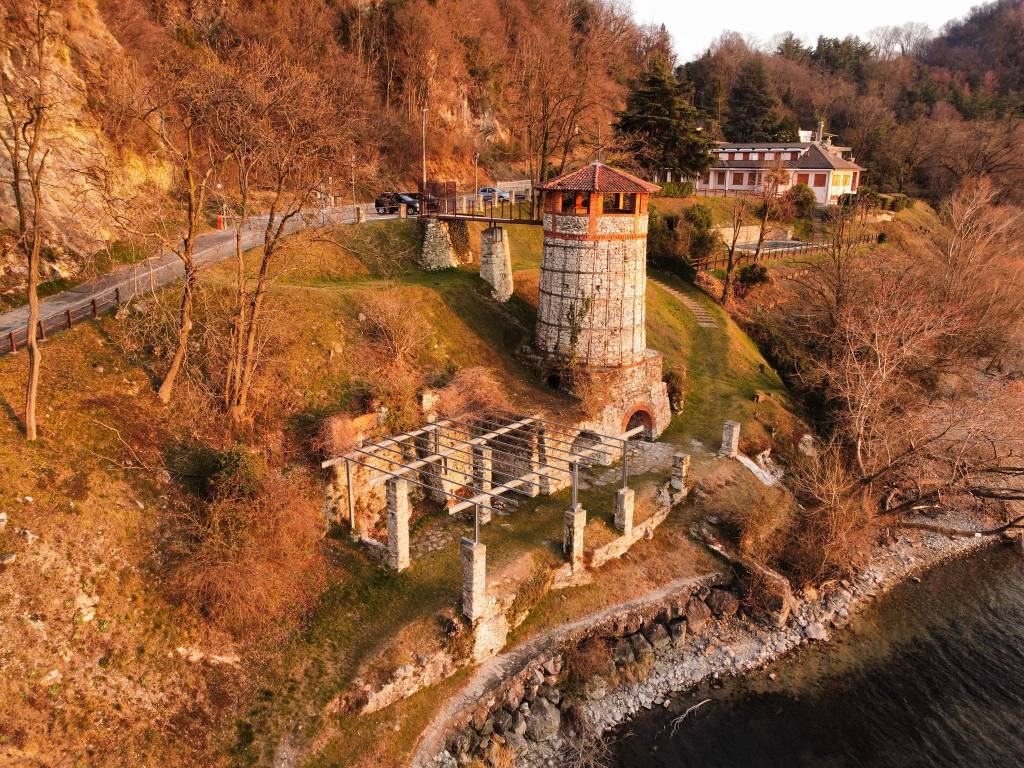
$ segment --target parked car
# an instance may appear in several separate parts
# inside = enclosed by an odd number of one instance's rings
[[[499,202],[509,202],[510,198],[510,193],[495,187],[483,187],[478,190],[478,194],[482,197],[485,203]]]
[[[419,214],[419,204],[418,195],[414,193],[402,192],[382,192],[376,197],[375,204],[375,209],[379,215],[398,213],[400,204],[406,204],[408,214]]]

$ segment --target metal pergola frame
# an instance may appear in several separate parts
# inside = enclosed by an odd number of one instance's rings
[[[396,478],[456,500],[449,510],[451,515],[472,506],[474,510],[475,541],[479,541],[480,508],[495,510],[496,500],[516,508],[519,503],[505,495],[513,492],[532,497],[538,494],[522,489],[525,485],[540,490],[545,486],[539,480],[555,472],[571,477],[573,507],[578,501],[578,466],[589,466],[616,460],[616,453],[606,450],[605,440],[621,443],[624,487],[626,478],[626,447],[629,437],[645,429],[640,427],[618,436],[605,435],[530,416],[509,413],[497,416],[510,421],[505,423],[482,417],[471,422],[448,418],[428,422],[424,427],[356,447],[343,456],[330,458],[320,464],[324,469],[345,463],[348,508],[350,528],[355,529],[355,497],[352,486],[352,465],[361,466],[383,476],[372,481],[370,486],[376,486],[390,478]],[[490,472],[508,479],[485,490],[478,487],[478,475],[471,469],[475,458],[474,448],[479,448],[526,463],[521,474],[493,468],[493,458]],[[441,469],[439,474],[424,467],[454,456],[461,456],[455,460],[470,464],[471,471],[447,467]],[[543,425],[544,458],[540,458],[536,439],[511,433]],[[596,443],[577,452],[570,449],[581,433],[593,434],[597,439]],[[406,445],[417,451],[428,451],[427,455],[407,460],[405,452]],[[417,475],[437,479],[437,486],[424,482]],[[434,446],[423,447],[419,441],[435,439]],[[445,483],[457,486],[456,493],[445,489]],[[385,467],[370,463],[370,459],[385,463]],[[452,480],[452,474],[467,480]],[[454,445],[439,446],[442,440]]]

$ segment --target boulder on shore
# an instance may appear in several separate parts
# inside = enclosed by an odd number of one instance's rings
[[[703,629],[711,617],[711,610],[704,601],[697,598],[691,598],[688,602],[686,608],[686,617],[687,625],[690,631],[696,633],[700,633]]]
[[[556,705],[544,698],[538,698],[531,708],[526,727],[526,737],[536,742],[543,742],[554,738],[560,729],[561,721],[561,713]]]

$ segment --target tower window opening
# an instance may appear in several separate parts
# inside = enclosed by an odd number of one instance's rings
[[[636,194],[631,194],[612,193],[603,195],[603,213],[634,213],[636,209]]]

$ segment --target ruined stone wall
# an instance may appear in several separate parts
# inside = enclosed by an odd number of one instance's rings
[[[643,220],[632,217],[597,217],[597,228],[605,237],[598,239],[574,239],[559,236],[583,227],[580,237],[586,237],[587,217],[549,216],[558,232],[545,231],[536,337],[537,348],[543,353],[564,360],[573,359],[584,366],[622,366],[642,361],[646,345],[645,327],[646,237],[645,227],[634,223]]]

